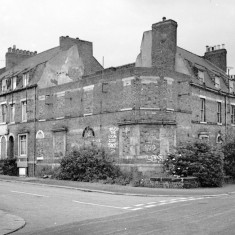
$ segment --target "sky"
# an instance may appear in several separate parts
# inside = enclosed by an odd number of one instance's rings
[[[136,58],[139,53],[143,32],[151,29],[152,24],[162,21],[162,17],[174,20],[178,23],[177,36],[177,45],[198,55],[203,56],[207,45],[212,46],[224,44],[227,51],[227,65],[234,68],[230,70],[230,74],[235,74],[235,2],[234,0],[0,0],[1,5],[0,10],[0,27],[1,31],[0,46],[0,68],[5,67],[5,54],[8,48],[14,45],[20,49],[41,52],[57,46],[59,46],[59,36],[79,37],[80,39],[93,42],[93,53],[97,60],[102,64],[104,57],[104,68],[120,66],[126,64],[135,62]]]

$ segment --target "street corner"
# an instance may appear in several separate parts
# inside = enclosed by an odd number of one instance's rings
[[[3,235],[10,234],[24,227],[26,223],[24,219],[18,216],[7,213],[1,210],[0,211],[0,235]]]

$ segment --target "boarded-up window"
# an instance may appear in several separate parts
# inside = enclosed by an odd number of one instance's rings
[[[58,159],[59,159],[65,156],[66,144],[66,132],[64,131],[54,131],[53,136],[53,144],[54,156],[55,160]]]

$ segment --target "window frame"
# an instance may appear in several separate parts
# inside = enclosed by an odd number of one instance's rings
[[[27,149],[28,145],[28,134],[26,133],[22,134],[19,134],[18,137],[18,156],[21,157],[27,157],[28,151],[28,147]],[[25,136],[25,142],[24,140],[25,144],[25,153],[22,154],[22,147],[21,143],[24,141],[21,140],[21,136],[22,137]]]
[[[222,122],[222,102],[221,101],[217,101],[217,123],[221,124]]]
[[[231,124],[235,124],[235,105],[231,105]]]
[[[215,88],[217,89],[221,89],[220,78],[221,77],[215,76]]]
[[[201,83],[205,83],[205,75],[204,71],[203,71],[199,69],[198,70],[198,78]],[[202,75],[204,76],[199,76]]]
[[[200,110],[200,122],[205,123],[206,121],[206,99],[204,98],[200,98],[201,109]]]
[[[21,103],[21,114],[22,122],[27,122],[27,101],[26,100],[22,100]]]
[[[29,83],[29,73],[25,73],[24,75],[23,73],[23,87],[26,87]]]
[[[1,105],[1,109],[2,123],[6,123],[7,121],[7,104],[6,103],[2,103]],[[2,111],[5,110],[5,113]],[[2,108],[5,107],[4,109]]]
[[[10,118],[9,122],[11,123],[15,123],[15,103],[10,103],[9,106],[10,111],[9,109],[10,112],[8,113],[10,114]]]
[[[2,80],[2,84],[1,88],[2,92],[8,91],[7,90],[7,79],[6,78]],[[5,85],[5,86],[2,85],[6,84]]]

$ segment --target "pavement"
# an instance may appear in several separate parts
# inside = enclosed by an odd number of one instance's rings
[[[50,179],[45,179],[33,177],[16,177],[12,176],[0,175],[0,181],[11,182],[17,182],[25,184],[35,184],[43,186],[66,188],[74,190],[78,190],[88,192],[93,192],[110,194],[121,195],[139,196],[148,197],[164,196],[167,197],[198,196],[202,197],[206,196],[215,197],[226,195],[230,195],[235,194],[235,184],[226,184],[222,187],[218,188],[207,188],[185,189],[154,188],[136,187],[128,186],[114,185],[98,183],[79,182],[71,181],[66,181]],[[23,218],[15,215],[10,214],[1,210],[0,207],[0,235],[5,234],[9,234],[14,232],[24,227],[26,223]]]

